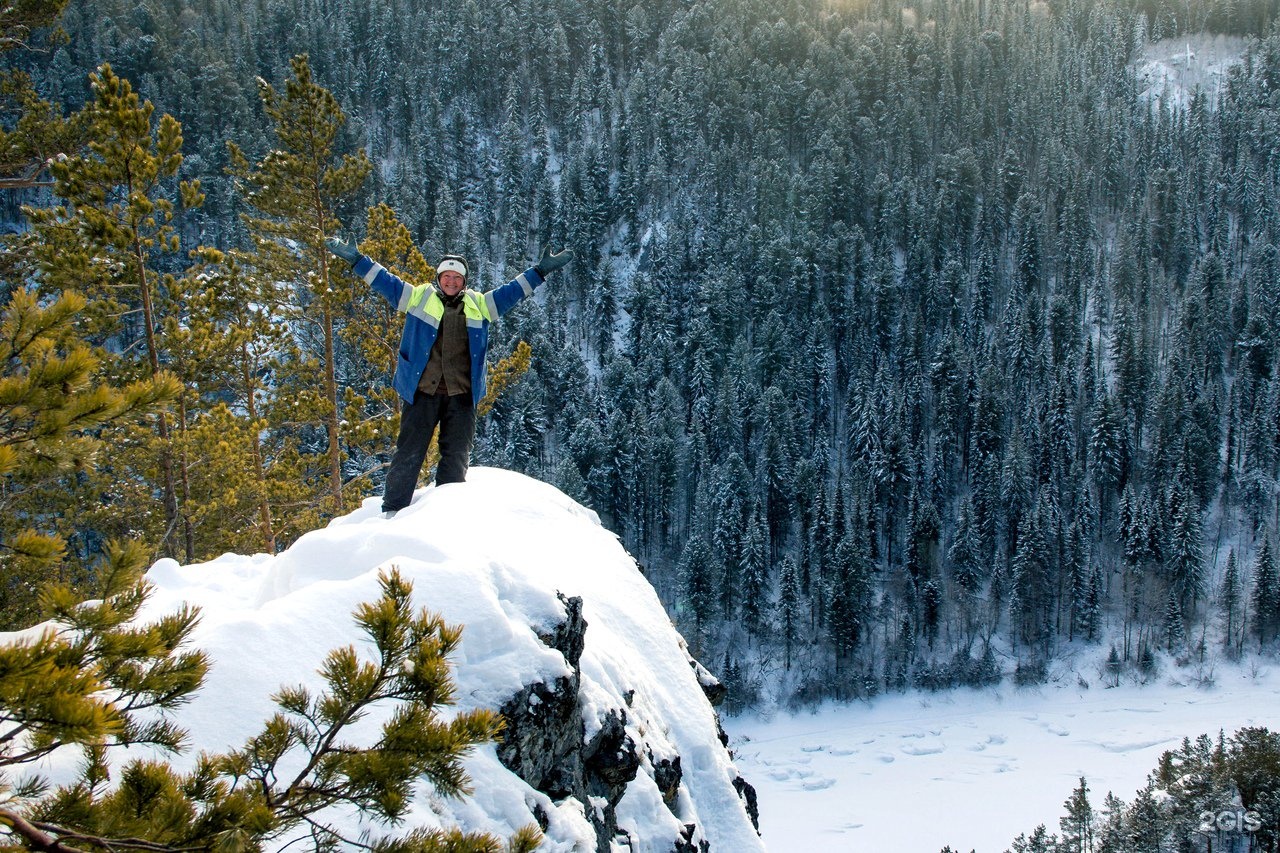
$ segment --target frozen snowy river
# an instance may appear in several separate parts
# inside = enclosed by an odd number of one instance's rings
[[[1173,670],[1145,687],[1127,683],[1115,688],[1047,685],[1032,689],[961,690],[953,693],[889,695],[872,702],[791,715],[779,713],[768,720],[747,716],[724,720],[740,771],[758,790],[763,838],[772,853],[826,853],[830,851],[893,851],[936,853],[948,843],[959,853],[1002,853],[1020,831],[1029,833],[1040,822],[1056,833],[1063,805],[1082,775],[1087,778],[1095,811],[1109,790],[1129,803],[1163,751],[1178,746],[1184,737],[1250,726],[1280,727],[1280,665],[1218,669],[1213,687],[1192,686],[1185,671]]]

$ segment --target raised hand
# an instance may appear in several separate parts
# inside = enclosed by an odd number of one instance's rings
[[[535,269],[544,279],[550,274],[568,264],[575,257],[572,249],[566,249],[554,254],[549,245],[544,248],[540,259],[535,265]]]

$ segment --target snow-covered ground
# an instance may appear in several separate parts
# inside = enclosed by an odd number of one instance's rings
[[[302,684],[315,691],[325,688],[316,671],[330,649],[352,643],[366,657],[372,648],[349,614],[360,603],[378,598],[378,571],[395,567],[414,585],[414,603],[465,627],[452,662],[458,710],[497,707],[530,683],[549,682],[569,672],[565,658],[537,637],[566,618],[558,593],[582,598],[586,627],[578,702],[588,738],[611,710],[625,711],[627,733],[640,748],[640,768],[617,804],[618,826],[630,834],[631,851],[668,852],[687,822],[698,824],[693,842],[705,840],[716,850],[746,853],[763,850],[733,783],[736,773],[718,738],[714,712],[691,669],[687,652],[651,585],[613,534],[600,526],[597,516],[552,487],[513,472],[473,467],[466,483],[426,488],[392,520],[382,518],[377,497],[275,556],[226,554],[207,563],[185,566],[162,559],[147,574],[155,589],[143,618],[153,618],[190,602],[201,609],[202,619],[191,640],[213,661],[205,686],[176,716],[190,734],[190,748],[180,762],[191,763],[199,751],[221,752],[240,747],[276,709],[269,696],[282,687]],[[402,829],[458,826],[507,836],[542,812],[549,820],[543,851],[564,853],[593,850],[597,839],[580,802],[570,798],[556,804],[502,766],[492,744],[479,747],[464,761],[475,795],[447,800],[422,783]],[[671,813],[654,778],[654,762],[679,756],[684,773]],[[358,815],[335,808],[321,818],[351,836],[367,830],[386,835],[390,828],[368,826]],[[38,769],[61,782],[78,766],[79,753],[63,749]],[[356,725],[352,740],[370,743],[389,706]],[[21,638],[0,633],[0,643]]]
[[[1231,67],[1240,62],[1247,42],[1241,37],[1201,34],[1177,39],[1167,39],[1148,44],[1135,64],[1135,71],[1142,86],[1144,97],[1169,109],[1181,109],[1187,106],[1193,93],[1199,91],[1208,98],[1211,106]]]
[[[960,853],[1002,853],[1016,836],[1042,823],[1056,833],[1063,803],[1084,775],[1096,810],[1109,790],[1129,803],[1165,750],[1177,747],[1184,737],[1225,730],[1228,735],[1244,725],[1280,727],[1280,665],[1252,663],[1241,667],[1215,666],[1213,687],[1195,686],[1190,671],[1170,667],[1151,684],[1104,688],[1092,672],[1084,675],[1089,688],[1070,678],[1065,685],[883,696],[868,704],[824,708],[813,714],[779,715],[767,720],[746,716],[724,721],[739,770],[758,789],[762,837],[771,853],[893,850],[908,853],[936,853],[946,844]]]

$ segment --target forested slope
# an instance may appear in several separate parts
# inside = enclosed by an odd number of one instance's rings
[[[573,246],[579,258],[540,300],[503,320],[499,350],[529,341],[533,365],[482,424],[476,459],[546,478],[597,510],[638,558],[702,658],[721,665],[740,702],[763,680],[799,698],[984,681],[1013,668],[1032,680],[1064,642],[1114,642],[1121,667],[1273,643],[1280,626],[1280,596],[1267,542],[1277,528],[1280,390],[1276,368],[1280,46],[1274,0],[1188,4],[1097,2],[856,2],[732,0],[375,3],[72,2],[65,45],[23,61],[44,94],[72,105],[85,100],[84,75],[104,60],[183,126],[182,178],[200,178],[205,204],[176,218],[185,246],[247,247],[246,200],[226,173],[228,139],[258,158],[273,144],[254,78],[278,85],[299,52],[347,114],[337,149],[367,154],[373,172],[335,211],[349,232],[364,237],[367,205],[387,203],[428,258],[461,250],[490,282],[521,270],[543,242]],[[1247,36],[1245,53],[1220,87],[1167,110],[1142,97],[1133,62],[1148,42],[1207,31]],[[356,347],[338,345],[338,380],[363,395],[380,373]],[[347,478],[385,461],[386,443],[348,460]]]

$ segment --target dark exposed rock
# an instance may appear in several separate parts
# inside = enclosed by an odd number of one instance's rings
[[[585,642],[586,623],[582,613],[582,598],[557,595],[565,606],[566,618],[549,631],[538,633],[540,641],[564,655],[573,675],[556,678],[551,684],[539,683],[528,685],[499,709],[506,721],[506,727],[497,748],[499,760],[533,787],[556,800],[578,794],[586,788],[580,756],[584,732],[578,707],[579,665]]]
[[[583,737],[583,724],[578,712],[577,678],[560,677],[549,685],[540,682],[528,686],[499,709],[507,723],[496,751],[501,762],[536,789],[555,799],[577,795],[585,787],[580,756]]]
[[[529,684],[499,709],[507,723],[496,751],[501,763],[533,787],[556,801],[573,798],[583,804],[585,814],[594,827],[599,851],[613,850],[616,841],[627,836],[618,829],[616,807],[641,768],[641,747],[627,730],[627,708],[614,708],[604,715],[599,728],[588,741],[578,695],[581,682],[580,663],[584,648],[587,623],[583,616],[582,598],[559,595],[567,613],[563,622],[537,633],[542,643],[561,653],[572,672],[549,683]],[[674,812],[683,776],[680,755],[655,761],[649,752],[655,780],[666,806]],[[672,853],[707,853],[710,844],[699,836],[697,825],[690,823],[673,843]],[[689,660],[707,697],[715,704],[724,698],[726,688],[693,658]],[[733,784],[745,801],[754,824],[756,818],[754,789],[740,778]],[[545,830],[551,816],[537,809],[534,815]],[[623,696],[629,709],[635,692],[628,690]],[[727,741],[720,729],[722,743]]]
[[[702,689],[708,700],[713,707],[718,707],[723,701],[727,694],[726,686],[694,658],[690,656],[688,659]]]
[[[686,824],[674,844],[671,853],[708,853],[711,845],[704,839],[700,839],[696,842],[693,840],[697,830],[696,824]]]
[[[560,677],[551,682],[528,685],[500,708],[507,724],[497,749],[499,760],[530,785],[555,800],[574,798],[587,805],[593,797],[605,801],[600,808],[584,808],[596,831],[598,850],[608,850],[618,831],[615,808],[641,764],[634,739],[626,732],[626,712],[620,708],[610,711],[601,722],[601,728],[588,742],[578,702],[581,657],[584,647],[587,624],[582,612],[582,598],[559,596],[567,611],[565,620],[537,636],[545,645],[562,653],[573,675]]]
[[[653,762],[655,781],[668,808],[674,808],[682,776],[681,759],[678,755],[671,759],[664,758]]]
[[[558,599],[564,604],[566,611],[566,618],[547,633],[538,632],[539,639],[548,647],[560,652],[565,658],[567,663],[577,672],[582,653],[585,646],[585,633],[587,625],[582,612],[582,597],[567,597],[557,592]]]
[[[746,810],[754,828],[759,834],[759,814],[757,796],[755,788],[741,776],[737,776],[733,781],[733,785],[738,794],[744,801]]]
[[[591,792],[599,796],[608,796],[612,803],[616,803],[627,784],[635,777],[640,765],[640,760],[634,740],[625,732],[626,713],[616,709],[610,711],[604,719],[601,730],[585,745],[582,754],[587,770],[587,780],[603,782],[603,789]],[[617,798],[610,796],[616,790]]]

